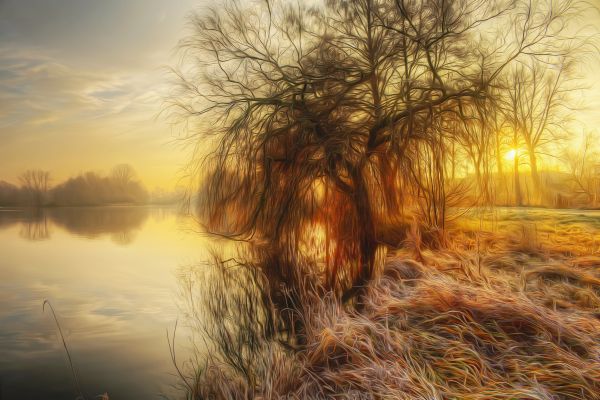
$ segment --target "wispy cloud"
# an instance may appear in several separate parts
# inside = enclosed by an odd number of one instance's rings
[[[95,119],[119,114],[125,111],[143,113],[144,118],[153,113],[160,89],[147,74],[105,74],[72,68],[50,57],[41,55],[37,52],[24,50],[14,51],[8,48],[0,49],[0,102],[2,109],[0,116],[0,128],[24,124],[37,124],[82,119]]]

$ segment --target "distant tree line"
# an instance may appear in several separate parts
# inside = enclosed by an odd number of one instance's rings
[[[68,179],[52,187],[50,173],[42,170],[28,170],[19,176],[19,186],[4,181],[0,181],[0,206],[73,206],[86,205],[90,206],[116,204],[143,204],[149,201],[149,193],[142,183],[138,180],[134,169],[126,164],[121,164],[114,167],[106,177],[94,172],[89,171]]]

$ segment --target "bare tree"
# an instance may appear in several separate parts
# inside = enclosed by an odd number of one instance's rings
[[[130,182],[134,181],[136,177],[136,173],[134,169],[131,165],[127,164],[119,164],[112,168],[110,175],[112,179],[123,187],[127,186]]]
[[[201,160],[205,178],[208,228],[221,234],[246,239],[257,237],[269,243],[275,255],[293,259],[316,224],[322,228],[326,250],[326,280],[331,288],[363,285],[374,271],[379,244],[378,226],[400,217],[403,209],[417,205],[433,229],[444,229],[447,190],[445,186],[448,145],[456,140],[456,131],[447,130],[449,122],[482,114],[477,105],[485,100],[507,66],[522,57],[530,57],[549,48],[544,45],[555,22],[554,9],[518,1],[456,0],[393,1],[389,0],[329,0],[313,7],[281,1],[265,1],[248,8],[233,0],[191,21],[195,32],[181,43],[190,64],[179,73],[179,90],[173,95],[173,115],[207,120],[193,137],[214,138],[216,151]],[[278,272],[284,281],[292,276],[284,270]]]
[[[600,148],[597,143],[598,135],[594,132],[588,132],[583,135],[582,142],[578,148],[566,148],[563,155],[563,160],[567,166],[570,175],[570,179],[574,186],[574,193],[584,196],[587,204],[595,207],[598,203],[598,198],[600,190],[600,165],[597,160],[600,160]]]
[[[32,204],[32,205],[39,206],[43,205],[46,199],[48,191],[50,187],[50,174],[48,171],[38,170],[28,170],[19,176],[19,180],[23,188],[27,193]]]
[[[515,132],[520,135],[527,151],[530,170],[536,197],[541,195],[541,182],[538,164],[538,154],[544,146],[551,142],[556,142],[565,129],[565,122],[568,116],[564,112],[567,108],[567,94],[575,89],[568,79],[568,73],[564,58],[561,58],[558,65],[549,65],[536,62],[529,64],[521,64],[514,69],[511,81],[511,102],[512,126]]]
[[[511,128],[510,143],[512,155],[513,167],[513,178],[515,205],[519,206],[523,205],[523,199],[520,178],[520,171],[522,135],[520,133],[520,120],[519,113],[521,99],[524,98],[522,91],[525,90],[525,84],[517,83],[517,81],[524,76],[518,73],[520,67],[516,66],[510,78],[505,82],[506,92],[506,105],[505,109],[506,117],[509,122]]]

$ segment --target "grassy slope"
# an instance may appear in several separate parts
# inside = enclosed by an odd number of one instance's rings
[[[273,342],[264,345],[249,375],[241,374],[217,358],[199,372],[193,386],[194,398],[271,398],[479,399],[600,399],[600,260],[597,241],[600,227],[576,221],[558,223],[554,218],[538,218],[534,226],[512,223],[510,217],[491,220],[488,215],[484,220],[468,217],[450,235],[453,244],[450,249],[435,252],[408,246],[390,255],[381,277],[370,283],[359,309],[344,307],[331,299],[322,299],[303,313],[306,330],[306,345],[294,353]],[[492,224],[502,234],[486,231]]]

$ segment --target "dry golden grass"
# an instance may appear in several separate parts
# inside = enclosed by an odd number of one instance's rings
[[[565,240],[562,228],[548,234],[550,228],[542,223],[536,233],[503,227],[501,233],[471,228],[475,223],[466,218],[451,232],[451,247],[435,251],[414,247],[418,240],[408,238],[409,245],[389,255],[382,275],[370,283],[356,304],[344,305],[329,296],[314,298],[299,309],[303,324],[302,345],[290,349],[275,339],[266,339],[253,358],[255,368],[244,374],[216,355],[197,372],[188,397],[196,399],[562,399],[600,399],[600,255],[591,247],[596,239],[587,237],[586,228],[565,225],[572,236]]]

